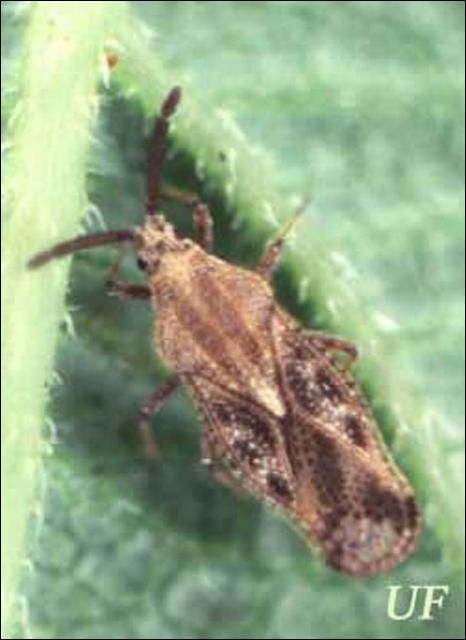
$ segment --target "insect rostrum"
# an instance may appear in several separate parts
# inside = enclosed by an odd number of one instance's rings
[[[287,228],[267,247],[255,272],[225,262],[212,255],[212,221],[207,206],[195,195],[162,188],[160,179],[169,121],[181,97],[180,88],[173,88],[166,97],[154,127],[149,164],[146,219],[143,226],[80,237],[58,245],[33,257],[28,266],[36,268],[57,257],[104,244],[130,243],[134,247],[140,268],[147,274],[148,286],[126,283],[118,277],[118,262],[113,266],[108,283],[110,292],[123,298],[151,300],[155,314],[155,349],[173,370],[172,377],[156,389],[141,409],[140,424],[147,446],[155,455],[156,449],[147,421],[180,383],[187,389],[203,419],[201,438],[202,457],[227,485],[239,486],[259,499],[280,508],[331,567],[353,575],[364,575],[390,570],[414,548],[420,529],[420,517],[412,489],[386,452],[375,422],[347,366],[343,368],[337,357],[340,351],[353,361],[357,352],[351,343],[300,327],[274,300],[270,280],[286,236]],[[199,240],[180,239],[159,209],[163,195],[177,199],[192,207]]]

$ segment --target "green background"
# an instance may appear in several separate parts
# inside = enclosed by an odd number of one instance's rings
[[[34,523],[14,638],[463,638],[462,565],[458,544],[464,524],[464,506],[456,487],[464,467],[464,314],[464,173],[463,86],[464,4],[457,2],[287,2],[135,2],[132,7],[156,34],[153,49],[140,54],[163,59],[169,80],[195,95],[204,119],[221,118],[235,136],[244,136],[253,160],[240,177],[255,192],[255,160],[282,198],[280,216],[284,220],[304,194],[312,197],[296,248],[292,242],[277,277],[278,297],[305,322],[336,329],[348,338],[356,337],[363,358],[371,359],[374,335],[382,346],[375,382],[370,365],[360,373],[367,388],[390,386],[390,402],[409,403],[411,415],[423,415],[408,446],[394,450],[421,497],[427,526],[417,554],[390,575],[361,580],[335,574],[316,561],[286,523],[257,504],[218,485],[199,464],[199,423],[186,397],[179,392],[154,421],[163,458],[156,464],[143,459],[135,430],[137,407],[164,372],[151,350],[151,313],[143,304],[125,304],[103,294],[103,278],[114,254],[108,249],[76,257],[71,274],[68,322],[64,324],[57,360],[58,383],[52,387],[47,437],[54,447],[43,463],[44,503]],[[135,101],[119,92],[117,82],[105,90],[88,177],[89,229],[99,229],[100,212],[109,228],[139,223],[143,209],[143,178],[148,125]],[[203,184],[216,169],[179,144],[168,160],[167,179],[200,190],[211,203],[217,223],[216,249],[223,257],[252,265],[273,229],[228,206],[228,199]],[[449,584],[452,594],[434,621],[391,622],[386,615],[387,585]],[[309,254],[311,246],[320,252],[330,274],[367,323],[361,335],[351,313],[347,320],[334,291],[314,290],[314,274],[293,268],[293,251]],[[10,12],[20,3],[2,3],[2,58],[14,55],[15,44],[21,46],[17,18]],[[189,217],[170,205],[167,209],[184,232],[190,233]],[[392,418],[382,421],[389,442],[400,427]],[[425,478],[434,477],[442,491],[431,492]],[[234,165],[235,157],[226,146],[221,156]],[[127,277],[139,277],[129,259]],[[439,526],[439,513],[449,514]]]

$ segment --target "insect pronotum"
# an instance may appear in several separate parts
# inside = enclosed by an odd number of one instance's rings
[[[153,392],[140,409],[140,425],[147,448],[155,455],[156,447],[148,421],[179,384],[185,386],[203,418],[201,437],[202,459],[224,483],[241,488],[264,502],[278,506],[331,567],[358,576],[389,570],[403,560],[414,547],[420,531],[420,516],[412,489],[389,456],[380,437],[376,423],[351,374],[349,363],[342,367],[340,355],[353,362],[357,351],[351,342],[303,328],[275,302],[270,282],[290,225],[268,245],[255,271],[232,265],[212,255],[213,227],[208,207],[196,195],[162,187],[161,178],[169,121],[180,100],[181,90],[177,86],[167,94],[155,123],[150,151],[145,222],[143,226],[88,235],[64,242],[34,256],[28,264],[34,269],[55,258],[101,245],[126,243],[134,247],[139,267],[147,274],[147,285],[125,283],[118,275],[118,261],[114,264],[107,284],[110,292],[124,299],[151,300],[156,316],[154,335],[156,349],[173,371],[173,375]],[[179,237],[159,209],[162,196],[174,197],[192,208],[198,241]]]

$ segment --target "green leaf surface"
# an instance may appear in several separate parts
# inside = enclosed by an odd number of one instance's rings
[[[2,375],[21,397],[4,412],[2,384],[2,599],[4,558],[4,507],[24,527],[31,509],[42,515],[32,521],[27,555],[19,535],[15,554],[5,556],[16,571],[23,552],[23,576],[14,625],[7,638],[463,638],[464,425],[464,249],[463,36],[463,2],[288,2],[226,2],[36,3],[2,3],[2,60],[9,62],[9,82],[2,80],[2,113],[11,116],[34,85],[26,73],[34,42],[30,26],[40,11],[77,11],[69,36],[80,43],[72,82],[66,69],[55,79],[42,68],[39,75],[51,83],[41,117],[45,128],[29,137],[32,166],[41,167],[49,181],[41,202],[34,180],[25,180],[23,212],[2,205]],[[252,266],[267,241],[304,195],[313,198],[298,232],[291,240],[276,278],[278,298],[304,323],[356,340],[362,356],[357,371],[389,446],[420,496],[425,522],[424,533],[417,553],[390,575],[360,580],[336,574],[319,563],[282,519],[216,483],[199,464],[199,422],[187,398],[179,392],[153,422],[163,456],[159,464],[144,460],[135,427],[138,406],[166,372],[152,350],[152,316],[143,303],[124,303],[104,295],[103,280],[114,255],[110,248],[87,253],[73,260],[66,322],[62,331],[55,370],[61,380],[52,387],[45,443],[53,444],[51,455],[40,458],[39,428],[45,394],[39,381],[49,379],[58,321],[62,316],[63,268],[54,265],[35,279],[18,269],[26,254],[74,232],[80,211],[87,161],[88,229],[113,228],[140,223],[143,212],[145,158],[151,118],[168,86],[182,84],[185,96],[175,120],[165,178],[181,187],[198,190],[213,208],[216,225],[216,252],[226,259]],[[449,584],[451,595],[432,621],[393,622],[387,618],[387,585]],[[4,446],[5,432],[35,444],[31,482],[12,489],[12,466],[20,445]],[[99,108],[92,153],[87,152],[91,119],[65,111],[73,92],[80,90],[80,76]],[[4,135],[8,169],[15,178],[27,165],[13,163],[16,140],[30,126],[15,124]],[[97,94],[103,49],[118,52],[119,62]],[[56,148],[41,141],[48,122],[69,133]],[[191,234],[189,215],[168,203],[165,209],[183,233]],[[34,366],[4,356],[20,340]],[[124,267],[129,280],[140,277],[130,257]],[[7,283],[28,295],[3,298]],[[4,323],[4,315],[24,318],[20,328]],[[3,261],[11,254],[17,256],[6,280]],[[43,295],[40,311],[30,294],[35,286]],[[72,169],[67,180],[57,171],[68,162]],[[39,495],[37,476],[42,477],[46,490]],[[29,229],[18,245],[20,225]],[[20,429],[23,414],[31,426]],[[6,482],[13,497],[5,502]]]

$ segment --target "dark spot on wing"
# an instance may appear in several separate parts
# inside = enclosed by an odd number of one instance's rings
[[[367,484],[363,498],[363,504],[366,516],[371,519],[377,522],[387,519],[391,521],[397,533],[401,533],[405,527],[406,523],[405,512],[405,504],[403,499],[391,490],[380,486],[379,482],[375,478],[371,478]]]
[[[282,501],[289,502],[293,499],[293,494],[288,482],[285,478],[275,473],[269,473],[267,480],[268,485],[272,492],[276,497]]]
[[[319,413],[320,401],[320,393],[317,385],[313,384],[313,380],[303,370],[303,365],[298,361],[290,361],[286,364],[285,373],[288,385],[299,404],[308,412],[315,415]]]
[[[405,504],[407,521],[409,526],[413,531],[417,528],[419,521],[419,510],[415,500],[414,496],[411,495],[406,498]]]
[[[336,544],[327,551],[325,559],[328,566],[334,569],[341,570],[344,566],[343,560],[345,555],[344,551],[341,544]]]
[[[336,404],[344,400],[344,396],[342,390],[334,378],[332,378],[328,370],[323,368],[318,368],[316,375],[316,380],[321,394],[327,398],[333,403]]]
[[[343,519],[347,514],[348,510],[342,503],[328,512],[324,516],[324,521],[325,527],[323,537],[324,540],[328,540],[332,535],[340,526]]]
[[[341,467],[341,461],[335,440],[331,437],[320,431],[315,430],[312,436],[312,440],[311,447],[308,453],[308,460],[311,473],[320,498],[323,503],[333,507],[339,502],[345,485],[344,476]]]
[[[233,448],[237,454],[242,460],[251,465],[254,465],[262,456],[260,452],[253,442],[249,439],[238,439],[233,442]]]
[[[275,438],[271,428],[266,419],[259,415],[257,411],[253,407],[249,407],[229,401],[223,402],[212,402],[210,410],[220,422],[225,426],[244,431],[245,437],[250,432],[249,439],[253,441],[263,454],[271,454],[275,449]]]
[[[344,426],[345,432],[354,444],[362,448],[365,448],[367,444],[365,430],[364,432],[364,427],[359,418],[353,415],[349,415],[345,417]]]

